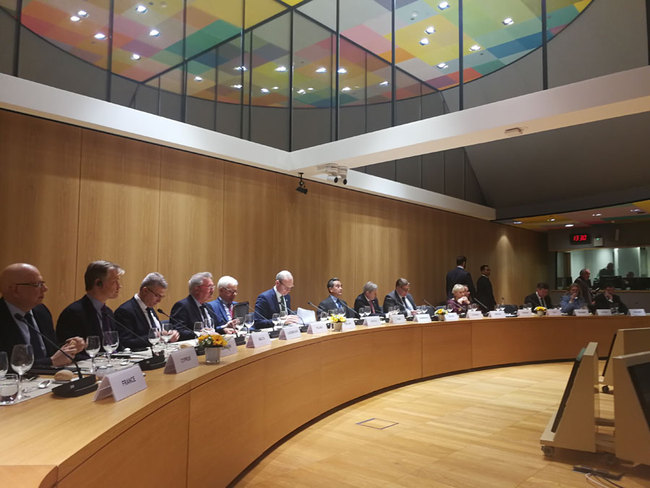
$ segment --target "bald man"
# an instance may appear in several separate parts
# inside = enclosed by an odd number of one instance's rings
[[[62,367],[72,362],[62,352],[57,350],[28,326],[25,322],[29,323],[52,341],[56,341],[51,313],[42,302],[48,289],[38,269],[30,264],[22,263],[17,263],[8,266],[0,274],[0,292],[2,296],[0,300],[0,350],[6,351],[9,357],[15,344],[29,344],[33,346],[35,360],[33,366],[42,367]],[[85,347],[84,340],[79,337],[72,337],[60,348],[72,358]],[[22,319],[16,318],[17,313]]]

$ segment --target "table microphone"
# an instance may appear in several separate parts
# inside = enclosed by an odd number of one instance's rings
[[[346,308],[351,311],[359,318],[360,318],[360,316],[357,311],[351,308],[345,303],[341,300],[338,301]]]
[[[37,333],[37,334],[63,354],[66,358],[70,359],[75,366],[78,375],[78,379],[58,386],[52,389],[52,393],[56,396],[65,397],[74,397],[81,396],[94,391],[98,388],[95,375],[91,374],[84,378],[77,362],[48,337],[30,323],[25,317],[18,313],[13,316],[18,320],[27,325],[29,329]]]
[[[149,346],[152,356],[151,358],[146,358],[139,361],[137,363],[143,371],[158,369],[164,367],[166,363],[165,354],[159,355],[154,352],[151,343]],[[104,310],[103,316],[108,318],[116,325],[123,330],[131,334],[137,338],[149,343],[149,339],[136,334],[129,328],[113,317],[109,315]]]
[[[195,333],[193,329],[191,329],[178,320],[166,313],[160,308],[159,307],[156,311],[161,314],[165,316],[172,322],[174,326],[177,326],[182,328],[190,332],[194,335],[195,335]]]
[[[309,301],[307,303],[311,306],[322,312],[329,314],[329,312],[325,310],[324,310],[318,306]]]

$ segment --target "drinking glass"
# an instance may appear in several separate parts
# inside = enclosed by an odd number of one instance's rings
[[[7,353],[4,351],[0,351],[0,378],[4,377],[8,370],[8,360]]]
[[[361,318],[364,318],[370,315],[371,310],[370,307],[366,306],[360,307],[359,314]]]
[[[108,368],[112,367],[111,358],[112,352],[116,351],[119,345],[119,337],[117,331],[103,331],[103,347],[107,354],[108,358],[108,362],[107,366]]]
[[[86,347],[85,349],[88,355],[91,359],[91,365],[90,372],[93,373],[96,371],[95,362],[95,358],[101,347],[100,339],[99,336],[94,335],[86,337]]]
[[[152,349],[159,343],[161,339],[160,336],[161,336],[160,331],[158,328],[150,328],[148,332],[148,339],[151,345],[152,345]]]
[[[278,325],[279,325],[280,321],[280,314],[278,313],[274,313],[272,316],[271,320],[272,320],[274,326],[273,329],[275,330]]]
[[[244,320],[244,324],[246,328],[246,335],[248,336],[250,332],[251,327],[253,327],[254,323],[254,318],[255,314],[253,313],[247,313]]]
[[[18,397],[19,386],[18,377],[16,374],[10,373],[0,377],[0,405],[8,405],[13,404]]]
[[[18,399],[23,398],[28,398],[21,389],[23,375],[32,367],[34,360],[33,348],[32,348],[31,344],[16,344],[13,348],[11,356],[11,367],[18,375]]]
[[[175,329],[173,325],[173,324],[169,323],[165,323],[162,325],[161,334],[161,338],[164,344],[164,349],[166,350],[168,349],[168,345],[171,339],[171,337]]]
[[[283,327],[287,319],[288,314],[287,311],[281,311],[279,315],[279,318],[280,326]]]
[[[195,334],[197,338],[201,336],[203,332],[204,328],[204,325],[202,321],[196,321],[198,322],[194,322],[193,328],[194,334]]]

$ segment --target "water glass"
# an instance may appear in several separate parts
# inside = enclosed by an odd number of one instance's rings
[[[249,333],[254,324],[255,319],[254,321],[255,314],[253,313],[247,313],[245,316],[244,320],[244,324],[246,328],[246,335],[248,336]]]
[[[271,319],[274,327],[272,328],[275,330],[279,324],[280,322],[280,315],[279,313],[275,313],[273,314]]]
[[[8,370],[8,360],[7,353],[4,351],[0,351],[0,378],[4,377]]]
[[[195,334],[197,338],[201,336],[203,333],[204,327],[204,323],[201,321],[196,321],[198,322],[194,322],[193,327],[194,334]]]
[[[19,381],[17,375],[13,373],[9,373],[0,378],[0,405],[8,405],[13,404],[18,397],[19,385]]]
[[[86,349],[85,347],[86,352],[91,359],[91,365],[90,372],[93,373],[96,371],[95,362],[95,358],[99,351],[101,347],[100,339],[99,336],[94,335],[86,337]]]
[[[21,389],[23,375],[32,367],[34,360],[33,348],[32,348],[31,344],[18,344],[13,347],[11,358],[11,367],[18,375],[18,399],[23,398],[28,398]]]
[[[107,354],[108,358],[108,368],[112,367],[111,358],[112,352],[116,351],[119,345],[119,337],[117,331],[105,331],[103,334],[103,347]]]

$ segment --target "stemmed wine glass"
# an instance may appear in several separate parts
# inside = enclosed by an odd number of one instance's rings
[[[366,306],[364,306],[359,308],[359,315],[361,319],[364,319],[366,317],[370,315],[370,307]]]
[[[204,326],[203,322],[201,321],[195,321],[193,325],[193,331],[197,338],[201,336],[203,334]]]
[[[250,333],[251,326],[252,328],[254,324],[254,313],[247,313],[244,318],[245,334],[247,337]]]
[[[107,354],[108,358],[108,368],[112,367],[111,358],[112,352],[116,351],[119,345],[119,337],[117,331],[103,331],[103,347]]]
[[[288,314],[286,310],[279,312],[279,324],[281,328],[284,327],[286,321],[288,316]]]
[[[279,313],[275,313],[273,314],[271,319],[273,324],[274,325],[273,330],[277,330],[276,329],[280,322],[280,315]],[[286,315],[286,312],[285,313]]]
[[[161,335],[161,339],[163,340],[165,352],[169,348],[167,347],[171,339],[173,333],[175,329],[172,323],[167,322],[162,324]]]
[[[22,390],[22,383],[23,375],[32,367],[34,360],[34,354],[31,344],[18,344],[13,347],[11,358],[11,367],[19,375],[18,390],[18,395],[17,399],[25,398],[29,398]]]
[[[0,378],[4,377],[8,370],[8,360],[7,353],[4,351],[0,351]]]
[[[86,345],[85,349],[88,355],[91,359],[91,364],[90,373],[95,373],[96,369],[94,360],[101,347],[100,339],[99,336],[93,335],[86,338]]]

